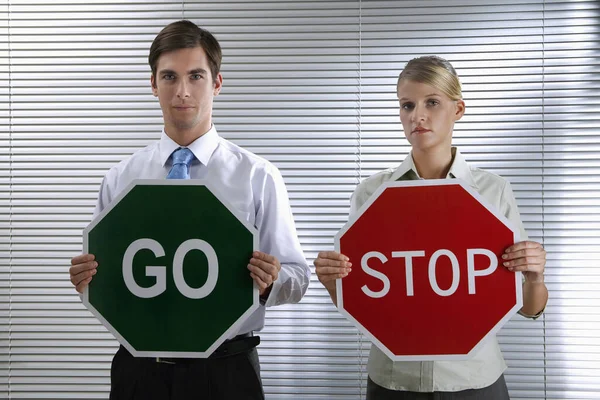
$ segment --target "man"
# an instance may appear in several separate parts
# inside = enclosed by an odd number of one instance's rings
[[[122,345],[113,360],[111,371],[111,399],[255,399],[264,399],[255,345],[259,343],[251,333],[263,328],[265,307],[298,302],[308,287],[310,272],[299,244],[285,186],[277,168],[267,161],[221,138],[212,124],[213,98],[219,94],[223,80],[220,72],[221,54],[220,45],[213,35],[186,20],[169,24],[156,37],[150,49],[149,63],[152,70],[151,83],[153,93],[159,100],[165,125],[160,140],[135,153],[111,169],[102,182],[95,214],[99,214],[134,179],[150,179],[179,178],[204,179],[213,184],[242,215],[258,229],[261,251],[254,252],[248,264],[248,273],[258,287],[262,305],[241,327],[236,336],[224,343],[207,359],[170,359],[166,362],[153,358],[135,358]],[[70,278],[77,291],[81,293],[101,268],[91,254],[84,254],[71,259]]]

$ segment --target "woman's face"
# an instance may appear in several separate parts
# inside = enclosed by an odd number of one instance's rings
[[[461,100],[454,101],[441,91],[427,84],[406,79],[402,79],[397,88],[400,107],[400,119],[406,136],[414,151],[424,152],[450,149],[454,122],[461,118],[465,110],[465,103]]]

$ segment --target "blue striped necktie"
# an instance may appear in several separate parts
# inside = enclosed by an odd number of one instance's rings
[[[191,150],[187,148],[179,148],[171,154],[172,162],[172,167],[167,176],[167,179],[190,179],[190,165],[192,161],[195,157]]]

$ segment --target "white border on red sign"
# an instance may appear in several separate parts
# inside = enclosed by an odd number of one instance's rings
[[[94,315],[117,339],[133,356],[140,357],[198,358],[207,358],[226,340],[236,335],[241,325],[260,307],[258,286],[254,282],[253,293],[253,304],[245,313],[204,352],[182,352],[138,351],[123,337],[116,330],[89,301],[88,286],[84,291],[82,297],[83,303]],[[123,190],[119,194],[83,231],[83,254],[88,254],[88,234],[134,187],[139,185],[205,186],[251,233],[253,237],[253,247],[255,251],[259,250],[259,237],[258,230],[246,220],[240,212],[234,208],[218,190],[210,183],[202,179],[184,180],[146,179],[135,179]]]
[[[342,279],[336,279],[337,305],[339,311],[357,327],[364,335],[393,361],[437,361],[460,360],[468,360],[491,338],[522,308],[522,272],[515,272],[516,298],[516,304],[473,348],[468,354],[451,354],[415,356],[396,356],[349,313],[343,308]],[[340,253],[340,239],[385,190],[392,187],[429,186],[459,185],[470,194],[491,213],[513,232],[514,244],[520,240],[520,231],[514,227],[512,222],[492,206],[477,192],[461,179],[429,179],[425,180],[391,181],[382,184],[356,212],[355,214],[350,216],[348,221],[334,237],[334,246],[336,251]]]

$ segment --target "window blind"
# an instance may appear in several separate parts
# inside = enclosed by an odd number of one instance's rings
[[[546,365],[547,399],[594,399],[600,397],[600,300],[600,136],[598,111],[599,105],[600,6],[599,2],[562,2],[552,1],[544,3],[544,80],[543,191],[543,221],[542,232],[548,252],[548,286],[552,294],[546,315]]]
[[[543,129],[542,100],[543,78],[543,6],[541,2],[519,1],[507,2],[397,2],[363,2],[362,45],[363,94],[362,125],[363,149],[362,166],[363,176],[367,176],[387,166],[396,164],[408,154],[410,147],[402,133],[395,90],[398,73],[409,60],[417,56],[434,54],[448,59],[456,69],[461,80],[466,108],[465,116],[455,124],[453,143],[473,165],[501,175],[510,181],[518,201],[522,219],[532,240],[543,241],[541,233],[542,209],[542,143]],[[497,335],[509,368],[505,374],[512,398],[544,398],[544,350],[543,319],[533,322],[516,316]]]
[[[461,77],[467,112],[455,126],[454,143],[472,164],[502,175],[511,181],[529,237],[544,244],[548,252],[546,279],[551,295],[546,314],[534,322],[515,316],[498,335],[508,366],[506,377],[512,399],[600,399],[600,268],[600,127],[599,64],[600,7],[596,1],[509,0],[347,1],[215,1],[11,0],[0,6],[0,281],[0,398],[106,398],[109,388],[109,367],[118,343],[83,306],[68,280],[69,259],[81,251],[81,230],[89,223],[102,177],[111,166],[159,137],[162,119],[158,103],[150,91],[147,58],[150,43],[163,26],[184,17],[213,32],[223,47],[224,88],[214,102],[214,122],[221,135],[276,164],[284,176],[303,249],[310,263],[320,250],[333,249],[333,237],[347,220],[350,194],[359,181],[384,168],[397,166],[410,151],[399,121],[394,82],[405,63],[415,56],[437,54],[452,62]],[[369,342],[336,311],[315,275],[302,303],[269,309],[259,351],[267,399],[364,399]]]
[[[5,394],[8,383],[9,347],[9,331],[10,327],[9,306],[10,273],[9,269],[10,261],[10,232],[9,228],[10,212],[10,116],[10,108],[9,61],[8,8],[6,4],[0,4],[0,395]]]

